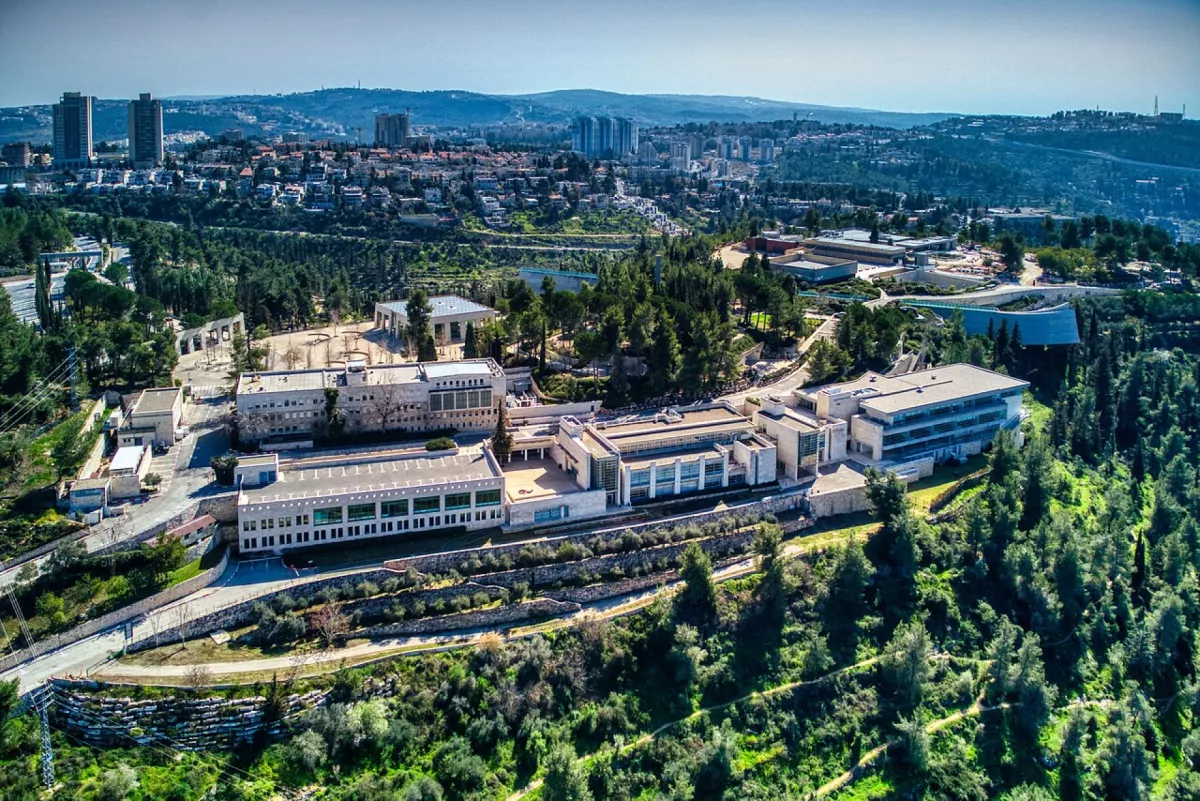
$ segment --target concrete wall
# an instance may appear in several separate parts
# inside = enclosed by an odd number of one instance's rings
[[[514,528],[534,526],[534,514],[539,511],[560,506],[567,506],[570,513],[559,522],[588,518],[603,515],[607,510],[605,489],[574,492],[559,496],[511,503],[508,510],[508,526]]]
[[[80,469],[77,474],[78,478],[82,479],[91,477],[100,470],[106,444],[106,437],[99,437],[92,446]],[[80,436],[86,436],[82,431]]]
[[[600,401],[582,401],[579,402],[510,408],[507,412],[510,421],[517,421],[549,417],[576,416],[585,417],[597,413],[601,405]]]
[[[222,608],[183,624],[162,629],[157,636],[149,635],[136,640],[129,645],[128,652],[135,652],[191,638],[219,629],[236,627],[249,621],[252,608],[257,603],[270,604],[276,597],[286,594],[295,597],[299,595],[312,596],[327,588],[339,589],[348,585],[355,585],[368,581],[378,584],[387,578],[396,576],[396,572],[386,569],[378,569],[372,571],[353,573],[316,580],[286,588]]]
[[[230,551],[226,551],[219,564],[173,587],[61,633],[36,642],[36,650],[40,655],[59,649],[143,615],[193,593],[210,585],[220,577],[228,566]],[[28,649],[22,649],[0,660],[0,673],[31,659],[33,653]]]
[[[991,279],[982,277],[937,270],[909,270],[889,276],[897,281],[908,281],[924,283],[945,288],[968,288],[977,287]]]

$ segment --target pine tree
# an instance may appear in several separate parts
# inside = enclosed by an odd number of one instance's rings
[[[511,455],[513,442],[512,436],[508,429],[508,418],[505,404],[502,400],[499,404],[496,425],[490,442],[493,453],[501,464],[507,463]]]
[[[477,338],[477,334],[473,322],[468,321],[465,330],[463,355],[465,359],[473,359],[479,357],[479,352]]]

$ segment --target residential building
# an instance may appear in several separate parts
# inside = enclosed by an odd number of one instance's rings
[[[759,140],[759,150],[760,154],[759,159],[760,163],[764,164],[768,164],[772,162],[774,158],[774,140],[765,138]]]
[[[297,548],[330,543],[341,546],[382,537],[409,536],[413,538],[496,527],[504,523],[504,478],[500,467],[487,447],[477,451],[431,454],[424,451],[403,450],[299,459],[282,464],[273,479],[249,488],[243,484],[238,495],[238,541],[241,552],[267,551],[277,553]]]
[[[885,376],[870,372],[853,381],[795,392],[800,408],[823,420],[840,420],[848,423],[846,453],[876,462],[896,464],[929,457],[936,463],[979,453],[1002,428],[1018,433],[1022,418],[1022,391],[1029,386],[1028,382],[968,364],[952,364],[896,376]]]
[[[11,142],[3,145],[2,151],[0,151],[0,159],[10,166],[25,168],[31,166],[32,162],[31,148],[28,142]]]
[[[616,128],[616,141],[614,147],[615,155],[622,156],[639,152],[639,125],[628,118],[619,118],[615,120]]]
[[[408,146],[409,138],[409,117],[408,113],[388,114],[376,114],[375,121],[375,134],[374,143],[376,147],[400,148]]]
[[[143,390],[130,412],[127,422],[119,431],[120,446],[135,446],[168,447],[176,444],[176,434],[182,421],[183,403],[183,392],[181,387],[168,387]]]
[[[309,142],[309,135],[305,132],[288,132],[283,134],[282,140],[284,144],[301,145],[307,145]]]
[[[432,432],[450,429],[484,431],[494,428],[498,403],[505,397],[506,381],[503,371],[493,359],[368,366],[360,361],[351,361],[341,368],[243,373],[236,386],[236,405],[240,440],[278,447],[301,447],[328,432],[331,411],[338,415],[347,434],[396,431]]]
[[[579,116],[572,121],[572,150],[593,157],[604,157],[621,158],[638,150],[638,126],[631,119],[603,117]]]
[[[84,166],[94,157],[92,133],[92,97],[78,92],[67,92],[62,95],[61,101],[53,106],[54,156],[54,163],[61,166]]]
[[[438,295],[428,298],[431,309],[431,332],[436,343],[449,342],[461,342],[465,335],[466,323],[472,323],[477,330],[483,324],[496,318],[494,309],[456,295]],[[385,331],[392,337],[404,337],[408,321],[406,300],[376,303],[375,327]]]
[[[130,101],[128,108],[129,157],[137,169],[155,168],[162,166],[164,158],[163,139],[163,109],[161,100],[155,99],[148,93],[141,93],[138,99]]]

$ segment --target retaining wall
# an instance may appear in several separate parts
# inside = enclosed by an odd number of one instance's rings
[[[127,651],[132,653],[196,637],[218,629],[235,628],[248,622],[254,605],[260,603],[269,604],[280,595],[314,595],[327,588],[340,588],[347,585],[354,585],[367,581],[378,583],[389,577],[397,576],[392,570],[382,569],[342,575],[325,579],[320,579],[286,588],[216,610],[208,614],[193,619],[182,625],[171,626],[163,629],[156,635],[148,635],[129,644]]]
[[[354,632],[355,636],[375,637],[386,636],[402,636],[490,627],[533,619],[555,617],[580,611],[582,607],[579,603],[556,601],[545,597],[527,602],[491,609],[479,610],[368,627]]]
[[[136,618],[175,601],[210,585],[222,575],[229,563],[230,551],[226,550],[219,563],[213,567],[179,584],[61,633],[36,641],[37,651],[43,654],[56,650]],[[0,660],[0,673],[34,658],[30,649],[22,649]]]

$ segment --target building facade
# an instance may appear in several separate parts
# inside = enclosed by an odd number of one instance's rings
[[[637,123],[628,118],[595,117],[584,115],[574,119],[572,123],[572,150],[591,157],[601,157],[622,158],[638,151],[639,140]]]
[[[32,155],[31,148],[28,142],[11,142],[4,144],[0,154],[0,159],[10,166],[25,168],[32,164]]]
[[[874,462],[897,463],[930,457],[936,463],[977,454],[1003,429],[1011,430],[1020,438],[1019,425],[1023,418],[1022,395],[1029,383],[968,364],[953,364],[891,377],[870,372],[851,382],[796,392],[800,407],[823,420],[841,420],[848,424],[846,452]]]
[[[376,114],[375,121],[375,137],[374,142],[377,147],[399,148],[407,146],[409,141],[409,117],[408,113],[388,114]]]
[[[154,98],[148,93],[141,93],[138,99],[130,101],[128,108],[129,157],[136,169],[145,169],[161,167],[164,160],[163,135],[163,112],[162,101]]]
[[[92,132],[92,97],[78,92],[67,92],[62,95],[61,101],[53,106],[54,163],[64,166],[75,166],[86,165],[94,156]]]
[[[176,443],[176,433],[182,421],[183,405],[183,390],[178,387],[145,389],[132,408],[126,423],[119,431],[119,442],[122,447],[133,446],[170,447]]]
[[[494,309],[456,295],[437,295],[429,298],[431,333],[436,343],[453,343],[463,341],[467,323],[471,323],[477,331],[482,324],[495,319],[496,315]],[[391,336],[405,338],[408,321],[406,301],[390,301],[376,303],[375,327],[386,332]]]
[[[240,440],[269,447],[302,447],[327,434],[331,425],[341,425],[346,433],[405,431],[410,432],[431,432],[453,429],[468,431],[491,430],[495,424],[498,404],[505,397],[506,383],[504,372],[493,359],[369,366],[362,362],[350,361],[344,368],[248,373],[241,374],[235,391]]]
[[[504,474],[487,448],[471,453],[454,452],[438,455],[416,450],[300,459],[284,464],[273,479],[252,487],[241,487],[238,496],[238,541],[241,552],[278,552],[341,541],[347,545],[380,537],[409,536],[419,538],[437,533],[498,527],[504,524]]]

